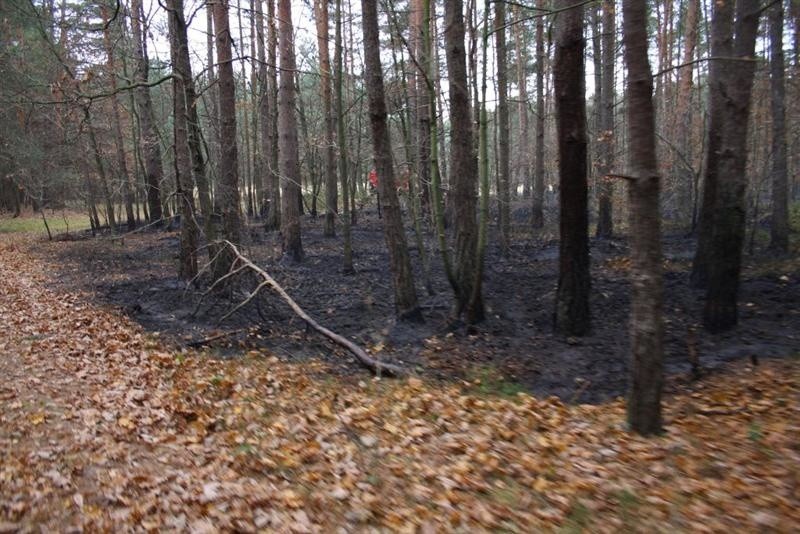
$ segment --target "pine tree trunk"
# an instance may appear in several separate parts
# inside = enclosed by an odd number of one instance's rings
[[[267,153],[268,167],[267,187],[268,197],[268,206],[265,226],[266,230],[275,230],[281,227],[281,190],[279,169],[278,126],[278,105],[277,51],[278,46],[277,27],[277,21],[275,11],[275,0],[267,0],[267,22],[268,26],[267,37],[267,60],[268,66],[267,73],[268,81],[267,104],[269,116],[269,131],[267,137],[268,149]]]
[[[128,168],[122,131],[120,107],[117,90],[116,70],[114,49],[112,45],[110,33],[112,25],[108,20],[108,9],[106,5],[101,5],[102,18],[104,22],[103,40],[107,58],[106,68],[112,93],[111,97],[112,117],[119,178],[121,182],[126,213],[127,227],[131,231],[137,228],[133,208],[134,201],[133,194],[133,186]]]
[[[785,116],[784,57],[783,50],[783,6],[780,2],[771,8],[769,24],[770,40],[770,72],[772,123],[772,211],[770,248],[779,253],[784,254],[788,252],[789,240],[788,189],[787,154]]]
[[[303,251],[301,237],[300,208],[298,202],[301,192],[301,181],[298,148],[298,133],[296,111],[295,61],[291,12],[291,0],[278,0],[279,42],[280,65],[281,69],[278,102],[279,154],[279,167],[282,195],[281,217],[282,253],[298,263],[303,260]]]
[[[217,52],[220,138],[219,182],[217,188],[217,194],[222,222],[222,237],[235,244],[240,243],[241,219],[239,185],[235,85],[233,69],[232,44],[228,14],[229,0],[216,0],[213,7],[216,48]],[[229,254],[225,254],[214,269],[217,275],[223,274],[230,269],[232,259]]]
[[[453,195],[455,242],[456,317],[464,317],[469,324],[484,320],[484,306],[477,273],[479,266],[477,251],[479,229],[476,218],[478,175],[477,161],[474,146],[473,124],[470,102],[470,95],[466,69],[465,30],[463,15],[463,2],[459,0],[446,0],[444,4],[445,18],[445,42],[450,104],[451,139],[450,160],[450,178]]]
[[[328,0],[314,0],[320,70],[320,89],[325,123],[323,140],[324,148],[324,180],[326,192],[326,212],[324,226],[324,235],[330,237],[335,236],[336,232],[335,221],[338,201],[336,171],[336,163],[334,145],[334,117],[332,109],[331,78],[331,71],[328,46],[329,34]]]
[[[623,4],[625,57],[627,72],[628,125],[630,144],[630,173],[633,177],[629,186],[631,242],[631,276],[632,288],[630,329],[631,347],[631,380],[627,405],[628,422],[632,430],[644,436],[661,432],[661,392],[663,380],[663,322],[662,318],[663,294],[659,200],[659,181],[656,156],[655,129],[655,112],[653,102],[653,84],[648,56],[647,16],[646,6],[639,0],[625,0]]]
[[[674,143],[683,153],[686,160],[691,163],[693,150],[692,136],[694,129],[694,114],[690,108],[692,98],[693,78],[694,67],[690,64],[694,58],[697,42],[697,31],[699,11],[699,0],[688,0],[684,24],[685,28],[684,48],[682,62],[685,66],[678,71],[678,86],[675,110],[673,117],[672,138]],[[678,198],[681,206],[688,208],[692,205],[693,187],[693,176],[687,176],[687,172],[679,170],[686,166],[679,162],[674,150],[669,155],[670,162],[667,167],[678,179]]]
[[[554,72],[559,160],[560,203],[559,278],[556,298],[555,325],[557,330],[567,335],[578,336],[587,334],[590,329],[590,316],[589,301],[590,285],[588,231],[588,215],[586,117],[584,65],[583,7],[579,6],[560,13],[557,22],[556,50]],[[555,5],[561,9],[573,6],[572,0],[559,0]]]
[[[510,187],[510,146],[509,123],[507,63],[505,21],[505,3],[496,1],[495,5],[494,30],[495,39],[498,100],[498,137],[499,145],[498,192],[501,238],[500,242],[502,254],[507,257],[510,249],[510,206],[511,202]]]
[[[709,100],[708,135],[706,151],[706,168],[703,188],[702,201],[698,224],[698,238],[691,276],[691,285],[696,288],[705,288],[708,282],[713,230],[715,223],[714,219],[719,175],[719,159],[723,123],[724,79],[725,62],[718,59],[710,62],[708,80]],[[733,18],[734,10],[732,2],[714,2],[712,7],[711,38],[711,56],[718,58],[731,56],[733,52]]]
[[[520,140],[517,145],[521,170],[520,174],[523,188],[523,198],[530,198],[532,183],[531,149],[528,107],[527,72],[528,55],[527,50],[527,42],[525,34],[526,28],[522,22],[513,25],[514,31],[515,47],[517,55],[517,82],[519,93],[519,101],[518,105]],[[522,9],[515,5],[514,14],[515,19],[523,19]]]
[[[182,45],[180,37],[179,26],[184,24],[182,0],[168,0],[170,49],[173,68],[173,130],[174,140],[173,149],[176,191],[176,199],[181,217],[181,232],[178,276],[186,281],[197,275],[197,233],[192,200],[192,166],[188,138],[187,103],[185,85],[191,79],[179,58]]]
[[[344,87],[344,80],[342,34],[342,0],[336,0],[335,15],[335,76],[337,127],[338,169],[342,189],[343,211],[342,223],[343,243],[343,273],[354,273],[352,253],[350,209],[350,194],[348,182],[348,164],[347,141],[345,130],[345,113],[343,93]]]
[[[133,92],[138,110],[141,149],[144,154],[144,165],[149,219],[151,223],[163,218],[160,196],[160,183],[163,178],[163,166],[158,137],[153,126],[153,106],[149,87],[140,86]],[[146,83],[148,79],[149,65],[146,46],[146,39],[142,28],[143,12],[141,0],[132,0],[131,7],[131,27],[134,43],[133,51],[136,64],[134,75],[134,80],[140,84]]]
[[[737,303],[742,251],[745,236],[747,140],[752,85],[755,69],[755,62],[746,60],[754,56],[760,11],[760,2],[756,0],[741,0],[737,3],[733,55],[744,60],[724,62],[723,89],[722,133],[718,163],[719,180],[714,211],[714,223],[709,260],[709,280],[704,315],[704,326],[711,332],[721,332],[734,327],[738,320]]]
[[[536,108],[536,134],[535,157],[532,212],[532,226],[536,229],[541,229],[544,225],[543,205],[544,201],[544,131],[545,127],[544,84],[545,62],[544,39],[544,17],[538,17],[536,21],[536,89],[537,93]],[[544,0],[538,0],[538,8],[544,8]]]
[[[398,318],[403,319],[423,320],[419,309],[400,208],[395,185],[390,136],[385,99],[381,62],[377,6],[373,0],[362,0],[362,24],[364,44],[365,81],[369,103],[369,113],[372,131],[375,168],[378,175],[378,187],[384,215],[384,231],[389,254],[395,294],[395,307]]]
[[[616,32],[614,0],[604,0],[602,6],[602,69],[599,107],[598,142],[599,164],[598,168],[599,182],[598,219],[596,233],[597,237],[610,238],[613,234],[613,181],[605,177],[614,169],[614,123]]]

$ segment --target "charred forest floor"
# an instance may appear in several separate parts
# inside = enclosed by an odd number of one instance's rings
[[[488,319],[472,327],[451,324],[452,295],[441,266],[441,259],[431,239],[427,249],[432,293],[427,291],[418,249],[410,247],[425,324],[396,322],[382,226],[374,210],[363,210],[352,230],[355,274],[343,274],[341,267],[342,237],[322,237],[322,218],[303,217],[304,263],[297,264],[281,259],[278,232],[267,233],[256,223],[248,225],[249,239],[242,251],[273,276],[302,307],[322,325],[358,343],[381,360],[397,363],[433,379],[478,381],[482,388],[507,392],[525,391],[541,396],[555,395],[567,402],[600,402],[626,394],[629,298],[628,244],[624,238],[590,240],[592,333],[579,339],[553,333],[552,316],[557,278],[558,240],[536,238],[521,224],[517,224],[509,255],[503,258],[494,238],[487,251],[484,291]],[[362,374],[354,358],[312,332],[279,298],[265,288],[257,299],[220,323],[220,318],[254,288],[253,280],[243,280],[224,291],[212,293],[196,306],[211,279],[206,276],[190,287],[175,277],[179,240],[177,231],[153,231],[117,239],[106,236],[36,247],[40,258],[52,264],[60,287],[90,292],[98,301],[115,307],[174,347],[202,347],[219,358],[236,358],[253,349],[264,349],[289,362],[321,358],[340,376]],[[677,233],[664,237],[665,327],[666,374],[686,377],[696,361],[702,372],[712,372],[730,361],[747,358],[789,357],[800,353],[800,255],[782,259],[763,254],[746,257],[740,292],[740,325],[721,336],[706,333],[700,325],[705,292],[689,287],[689,275],[695,240]],[[413,235],[408,228],[408,243],[413,244]],[[201,254],[200,265],[209,259]]]

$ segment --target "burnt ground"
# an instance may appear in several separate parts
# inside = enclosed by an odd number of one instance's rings
[[[629,298],[627,244],[624,239],[591,241],[593,332],[585,338],[568,338],[552,333],[552,314],[557,276],[558,243],[524,234],[524,210],[519,210],[510,257],[502,258],[494,240],[487,253],[484,290],[488,319],[473,329],[453,328],[449,320],[451,293],[442,272],[440,258],[430,242],[433,296],[425,292],[418,251],[412,247],[412,258],[418,278],[418,292],[426,321],[424,325],[395,323],[386,249],[380,224],[374,212],[365,209],[353,231],[355,275],[341,273],[341,238],[323,238],[322,219],[303,218],[303,241],[307,260],[299,266],[279,259],[280,245],[277,233],[266,234],[257,224],[249,227],[251,243],[243,250],[276,279],[296,301],[323,325],[364,345],[381,357],[439,379],[481,379],[482,386],[507,393],[525,389],[539,395],[556,395],[568,401],[597,402],[626,393]],[[208,278],[190,288],[176,278],[178,233],[163,230],[127,236],[122,241],[103,238],[56,242],[37,250],[53,267],[63,288],[85,290],[104,303],[117,307],[150,331],[179,347],[217,335],[229,334],[205,345],[210,355],[234,358],[253,348],[264,348],[283,359],[321,358],[331,364],[332,373],[357,376],[363,373],[349,355],[306,328],[278,297],[267,293],[219,325],[217,320],[244,295],[245,288],[211,294],[193,315]],[[664,238],[665,265],[666,373],[683,376],[690,370],[690,354],[697,354],[704,369],[712,371],[733,359],[748,357],[784,357],[800,355],[800,258],[777,261],[766,256],[747,257],[740,295],[740,327],[723,335],[708,335],[699,325],[705,293],[688,288],[688,273],[695,242],[679,235]]]

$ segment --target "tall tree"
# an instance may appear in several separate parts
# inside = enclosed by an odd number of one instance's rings
[[[508,94],[507,56],[505,2],[495,2],[495,8],[494,27],[498,100],[497,118],[498,136],[498,196],[501,236],[500,244],[503,255],[508,256],[510,248],[510,146]]]
[[[515,46],[517,57],[517,82],[519,95],[518,109],[520,138],[518,144],[518,149],[521,168],[521,182],[523,186],[523,198],[530,198],[532,176],[531,171],[531,150],[528,105],[527,72],[528,55],[527,50],[526,27],[524,23],[520,22],[513,26]],[[522,8],[514,5],[514,18],[523,19]]]
[[[335,236],[335,219],[338,203],[334,138],[334,115],[332,110],[331,73],[328,42],[329,38],[329,25],[328,0],[314,0],[319,58],[320,78],[320,90],[324,116],[324,133],[323,137],[324,151],[324,180],[326,192],[326,211],[324,227],[324,236]]]
[[[738,0],[736,4],[733,50],[734,60],[725,60],[722,89],[724,96],[718,163],[719,180],[714,204],[713,229],[709,262],[709,281],[704,313],[704,325],[710,332],[720,332],[734,327],[738,320],[737,304],[742,251],[744,241],[746,207],[745,202],[748,128],[752,85],[755,69],[753,58],[761,8],[759,0]]]
[[[133,52],[135,61],[134,80],[139,85],[134,92],[137,110],[138,123],[141,137],[141,147],[144,157],[144,164],[146,191],[149,215],[151,223],[158,221],[163,218],[162,211],[160,185],[163,175],[163,166],[158,137],[153,124],[153,108],[150,88],[146,86],[149,73],[149,64],[146,43],[145,33],[142,28],[144,16],[141,0],[131,0],[131,29],[134,43]]]
[[[557,22],[556,47],[554,70],[554,86],[556,97],[557,130],[559,157],[560,204],[559,276],[554,318],[556,329],[567,335],[584,335],[590,331],[590,316],[589,301],[590,285],[588,231],[588,214],[586,116],[584,66],[583,5],[575,6],[573,0],[558,0],[555,7],[567,10],[559,14]]]
[[[240,242],[241,221],[239,187],[235,84],[233,69],[232,44],[228,14],[229,0],[214,0],[213,11],[218,70],[219,117],[220,129],[220,151],[219,178],[217,193],[222,221],[222,234],[225,239],[236,244]],[[217,274],[227,272],[233,259],[225,253],[215,269]]]
[[[600,87],[598,132],[599,158],[598,174],[600,178],[599,188],[598,219],[596,233],[598,237],[608,238],[613,235],[613,182],[607,176],[614,167],[614,100],[616,41],[615,6],[614,0],[603,0],[602,7],[601,70],[601,83]]]
[[[104,22],[103,40],[107,58],[106,69],[111,91],[112,125],[114,136],[117,160],[117,173],[122,187],[128,230],[134,230],[136,225],[133,207],[134,202],[133,193],[133,186],[127,163],[124,140],[122,132],[122,120],[117,87],[115,53],[111,37],[111,28],[118,26],[109,21],[107,4],[101,4],[101,17]]]
[[[544,223],[543,209],[544,199],[544,151],[545,129],[544,83],[545,67],[544,28],[544,17],[538,17],[536,22],[536,113],[535,154],[532,213],[532,226],[537,229],[543,227]],[[538,0],[537,9],[544,9],[545,0]]]
[[[632,263],[631,270],[632,292],[630,329],[631,337],[631,378],[627,410],[629,425],[633,431],[647,435],[661,432],[661,392],[663,380],[663,323],[662,318],[663,294],[659,200],[660,181],[657,172],[655,133],[655,113],[653,103],[653,84],[648,56],[647,11],[645,3],[638,0],[623,0],[625,63],[628,72],[627,83],[629,146],[631,255]]]
[[[365,80],[369,103],[369,112],[373,143],[373,155],[378,178],[380,200],[383,204],[385,238],[388,248],[395,295],[395,307],[397,316],[402,319],[421,320],[422,316],[419,308],[398,198],[395,185],[390,136],[387,114],[383,78],[380,56],[380,45],[377,6],[374,0],[362,0],[362,25],[364,46]]]
[[[695,111],[691,108],[694,68],[692,64],[697,46],[699,11],[699,0],[688,0],[684,21],[685,35],[682,62],[683,67],[678,70],[678,85],[675,109],[673,115],[672,138],[677,150],[669,151],[671,162],[667,165],[667,169],[679,177],[685,176],[686,172],[680,172],[678,168],[686,167],[686,162],[692,163],[694,151],[692,136],[694,129]],[[694,175],[687,179],[680,178],[678,188],[680,201],[688,207],[692,205],[694,189]],[[677,149],[683,152],[683,158],[678,158]],[[684,163],[679,163],[679,159],[684,159]],[[694,217],[694,208],[691,215]]]
[[[181,218],[181,231],[179,265],[179,278],[190,279],[197,274],[197,231],[193,207],[192,167],[188,136],[188,116],[185,84],[191,82],[191,77],[184,69],[184,65],[180,58],[182,44],[178,27],[185,24],[183,14],[183,0],[167,0],[171,59],[173,66],[173,157],[176,189],[175,194]]]
[[[698,223],[698,237],[691,275],[691,283],[694,288],[705,288],[708,281],[714,222],[714,211],[717,193],[719,172],[719,156],[721,144],[724,99],[725,101],[724,72],[726,66],[721,59],[715,59],[710,62],[707,82],[709,95],[705,173],[703,185],[702,201]],[[733,50],[733,26],[734,3],[730,1],[712,3],[712,15],[710,36],[711,42],[711,56],[715,58],[731,57]]]
[[[769,17],[771,105],[772,115],[772,211],[770,248],[780,253],[788,252],[789,219],[788,214],[788,186],[785,103],[783,36],[784,8],[782,2],[777,2],[771,9]]]
[[[268,205],[265,226],[266,230],[275,230],[281,227],[281,190],[279,168],[278,125],[278,91],[277,64],[277,53],[278,43],[275,7],[275,0],[267,0],[267,91],[267,105],[269,116],[269,131],[266,137],[268,145],[267,156],[268,169],[266,190],[268,197]]]
[[[484,319],[484,309],[479,272],[478,249],[478,224],[476,218],[478,175],[477,161],[474,146],[473,124],[470,107],[470,92],[467,78],[465,40],[465,27],[463,15],[463,2],[459,0],[446,0],[444,4],[445,18],[445,42],[450,104],[451,143],[450,158],[450,180],[453,193],[455,241],[455,269],[456,317],[464,317],[470,324]]]
[[[338,168],[342,190],[343,204],[342,230],[343,236],[343,272],[350,273],[354,272],[352,254],[350,209],[349,200],[347,139],[345,131],[345,111],[343,94],[344,90],[343,45],[342,22],[342,0],[336,0],[335,13],[335,76],[336,98],[335,105],[337,120]]]
[[[278,0],[279,40],[280,67],[281,69],[278,102],[279,152],[279,171],[281,179],[282,201],[281,212],[282,252],[296,262],[302,261],[303,257],[300,216],[298,199],[301,194],[297,120],[296,113],[295,59],[291,5],[291,0]]]

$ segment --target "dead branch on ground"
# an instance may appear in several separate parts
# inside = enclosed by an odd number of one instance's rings
[[[308,326],[330,340],[346,349],[355,356],[359,363],[377,375],[398,376],[408,375],[408,371],[397,365],[381,362],[369,355],[360,347],[353,342],[319,324],[301,308],[275,280],[265,271],[243,255],[234,244],[226,240],[215,242],[222,249],[227,248],[233,253],[234,259],[229,270],[226,274],[214,281],[202,295],[195,309],[195,313],[206,296],[216,289],[225,281],[245,272],[255,275],[260,281],[254,290],[221,317],[219,323],[224,320],[253,300],[265,287],[269,287],[285,301],[296,315],[300,317]],[[211,261],[199,271],[202,272],[210,267]]]

